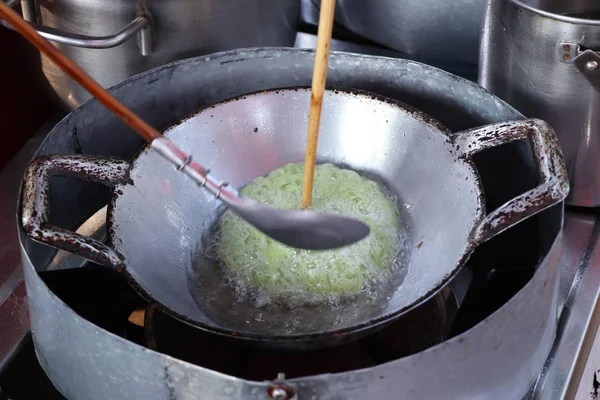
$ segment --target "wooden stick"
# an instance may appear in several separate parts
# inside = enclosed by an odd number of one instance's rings
[[[139,310],[134,310],[130,315],[128,319],[129,322],[140,327],[144,327],[145,317],[145,309],[137,309]]]
[[[321,3],[315,59],[312,81],[311,96],[308,127],[307,145],[306,149],[302,199],[302,208],[306,209],[309,208],[312,202],[314,172],[316,161],[316,157],[318,137],[323,97],[325,89],[328,61],[334,18],[335,4],[335,0],[322,0]]]
[[[42,37],[24,20],[14,11],[7,6],[0,0],[0,17],[10,24],[13,28],[50,59],[55,63],[69,76],[96,98],[105,106],[116,115],[125,123],[145,139],[150,142],[154,139],[161,136],[160,132],[149,125],[115,98],[77,65],[59,50]]]

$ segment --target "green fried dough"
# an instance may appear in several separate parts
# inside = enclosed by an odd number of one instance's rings
[[[356,218],[368,224],[371,230],[370,236],[357,243],[337,250],[317,251],[299,250],[280,244],[260,232],[229,210],[221,217],[217,251],[228,276],[242,286],[255,289],[274,297],[298,297],[310,300],[355,295],[368,285],[390,273],[396,250],[400,226],[398,210],[392,198],[384,193],[377,183],[361,176],[354,171],[342,169],[330,164],[317,165],[315,172],[312,209]],[[282,209],[298,209],[300,204],[304,168],[303,164],[290,164],[271,172],[267,177],[259,177],[241,190],[242,194],[265,204]]]

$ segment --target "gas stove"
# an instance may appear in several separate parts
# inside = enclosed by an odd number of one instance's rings
[[[285,370],[289,377],[302,376],[370,367],[397,358],[416,353],[467,330],[495,311],[518,291],[533,276],[538,252],[522,253],[532,246],[520,245],[527,238],[518,233],[508,237],[509,246],[515,249],[515,256],[506,264],[490,262],[496,254],[486,258],[484,252],[474,254],[462,279],[455,281],[447,291],[416,313],[403,325],[394,325],[358,342],[328,350],[299,353],[290,353],[258,350],[235,345],[201,333],[167,316],[150,305],[119,277],[104,268],[89,264],[74,269],[39,272],[43,279],[53,292],[81,316],[112,333],[143,346],[213,370],[242,378],[261,381],[271,379],[279,370]],[[570,398],[576,393],[578,398],[589,399],[595,387],[598,357],[594,354],[597,319],[594,314],[600,281],[600,239],[597,212],[568,209],[566,215],[561,256],[560,305],[560,322],[553,350],[538,380],[525,398],[555,399]],[[6,322],[2,345],[8,346],[8,339],[21,335],[5,357],[0,378],[0,399],[64,399],[46,376],[39,364],[27,328],[26,303],[19,278],[23,274],[17,270],[4,285],[6,294],[12,285],[17,287],[4,301],[0,310]],[[15,172],[18,161],[24,167],[41,136],[30,143],[0,175],[0,182],[10,184],[15,191],[21,174]],[[191,349],[189,343],[203,343],[201,352]],[[486,270],[472,273],[477,268]]]
[[[440,295],[422,307],[402,327],[396,324],[360,341],[341,347],[316,352],[292,353],[258,350],[235,345],[201,333],[165,315],[144,300],[124,282],[109,271],[90,264],[67,270],[40,271],[41,278],[55,294],[81,316],[110,332],[142,346],[232,376],[259,381],[271,379],[283,369],[291,377],[366,368],[415,353],[463,333],[489,316],[517,293],[533,276],[540,256],[534,246],[528,245],[532,233],[524,228],[504,236],[501,256],[493,247],[476,252],[462,274]],[[559,323],[552,351],[538,379],[524,398],[555,399],[569,398],[590,399],[600,392],[600,336],[596,337],[600,314],[595,311],[600,288],[600,226],[596,210],[570,209],[566,211],[560,259]],[[37,359],[28,330],[28,316],[14,215],[22,172],[60,113],[40,131],[0,173],[0,184],[5,189],[1,198],[0,219],[3,225],[0,253],[2,260],[0,272],[0,318],[3,328],[0,334],[0,399],[64,399],[46,376]],[[409,57],[361,39],[338,27],[332,49],[358,53],[403,58]],[[295,47],[312,48],[315,42],[315,9],[306,1],[301,28]],[[437,65],[435,66],[475,81],[476,65]],[[194,352],[186,343],[203,343],[208,352]],[[411,334],[410,329],[420,335]]]

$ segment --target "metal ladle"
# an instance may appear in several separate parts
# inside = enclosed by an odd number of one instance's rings
[[[190,177],[199,185],[212,193],[239,215],[258,229],[275,240],[290,246],[303,249],[320,250],[331,249],[346,246],[361,240],[369,234],[369,227],[362,222],[340,216],[305,210],[280,210],[267,207],[240,195],[238,191],[231,188],[225,183],[210,175],[208,170],[198,163],[155,129],[148,124],[115,98],[65,55],[43,38],[16,13],[0,0],[0,16],[25,38],[60,67],[68,75],[89,92],[106,107],[137,133],[151,144],[152,148],[172,163],[181,171]]]

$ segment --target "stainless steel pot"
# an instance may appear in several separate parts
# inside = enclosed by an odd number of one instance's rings
[[[211,371],[144,348],[108,332],[81,317],[52,292],[36,272],[47,267],[55,252],[52,248],[34,242],[19,230],[36,355],[53,384],[68,398],[96,400],[127,398],[158,400],[178,398],[264,399],[268,390],[284,385],[293,389],[297,399],[395,398],[430,399],[432,393],[443,393],[447,398],[510,399],[523,397],[539,373],[548,355],[556,330],[561,228],[563,212],[560,204],[533,217],[540,230],[535,236],[543,258],[533,278],[521,291],[483,322],[466,332],[427,351],[370,368],[343,373],[312,376],[275,383],[244,380]],[[110,90],[138,114],[158,127],[164,127],[204,106],[241,94],[294,85],[310,85],[314,59],[313,52],[291,49],[244,50],[181,61],[134,77]],[[330,58],[331,69],[327,77],[332,85],[351,87],[386,95],[424,110],[454,131],[505,120],[523,118],[513,108],[476,85],[429,66],[405,60],[333,53]],[[91,101],[69,115],[55,127],[36,155],[80,153],[132,158],[144,143],[97,102]],[[514,142],[487,154],[478,164],[483,181],[494,183],[485,188],[487,201],[498,204],[534,186],[537,179],[534,160],[524,143]],[[102,186],[56,178],[52,186],[53,219],[57,225],[73,230],[108,201],[108,191]]]
[[[481,47],[481,60],[479,68],[479,81],[484,87],[508,102],[529,117],[541,118],[549,122],[558,134],[566,161],[571,183],[571,192],[567,200],[568,204],[590,207],[600,206],[600,94],[600,55],[594,51],[600,50],[600,6],[596,0],[587,0],[574,2],[553,0],[491,0],[488,5]]]
[[[36,25],[39,33],[56,43],[58,47],[103,86],[109,87],[135,74],[178,59],[243,47],[292,46],[295,39],[299,14],[299,0],[163,0],[148,2],[144,0],[58,0],[21,0],[23,16]],[[42,66],[45,76],[65,107],[74,108],[89,98],[88,94],[77,85],[44,56]]]
[[[480,33],[486,0],[460,0],[448,1],[426,0],[337,0],[335,20],[351,31],[382,45],[412,55],[434,60],[471,64],[477,64]],[[312,0],[318,8],[321,0]]]
[[[343,165],[379,178],[402,200],[403,228],[408,241],[402,252],[403,273],[390,278],[388,289],[381,288],[376,299],[362,296],[334,307],[327,304],[289,309],[273,305],[258,308],[252,300],[240,301],[233,290],[225,290],[221,264],[203,255],[201,237],[211,236],[218,217],[219,202],[148,147],[131,162],[91,156],[53,156],[35,159],[26,172],[23,199],[22,222],[28,235],[35,240],[73,253],[122,272],[146,298],[157,302],[173,316],[208,331],[264,346],[299,349],[331,346],[369,333],[388,324],[434,295],[452,279],[477,246],[516,224],[563,200],[568,191],[566,174],[555,134],[547,124],[537,120],[504,122],[454,134],[429,117],[403,104],[368,94],[327,90],[323,103],[317,161]],[[182,150],[211,168],[233,187],[241,187],[253,180],[289,163],[302,162],[305,153],[306,110],[311,94],[309,89],[286,89],[248,95],[211,106],[165,130],[165,135]],[[76,177],[115,186],[107,218],[111,247],[52,225],[50,220],[50,185],[53,175]],[[522,139],[529,141],[537,162],[540,184],[487,214],[480,179],[470,159],[480,151]]]

